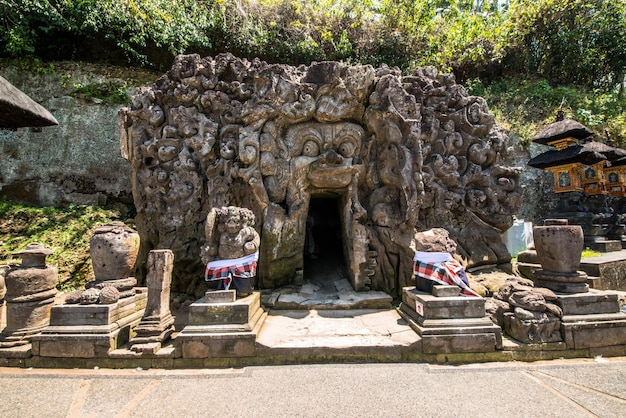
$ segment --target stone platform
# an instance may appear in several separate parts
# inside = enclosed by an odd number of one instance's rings
[[[320,282],[305,283],[301,286],[279,289],[263,297],[263,305],[275,309],[296,310],[300,309],[323,310],[346,309],[390,309],[394,298],[384,292],[378,291],[355,292],[347,279],[335,279],[328,283]]]
[[[485,300],[479,297],[461,296],[437,296],[416,290],[414,287],[403,288],[402,302],[400,312],[410,325],[422,338],[422,350],[424,354],[451,353],[492,352],[502,348],[502,336],[501,329],[491,321],[485,312]]]
[[[563,309],[561,332],[567,347],[575,350],[602,347],[615,347],[616,351],[622,350],[626,345],[626,313],[620,312],[619,293],[614,291],[601,291],[592,289],[588,293],[576,294],[557,294],[556,303]]]
[[[184,358],[231,357],[254,356],[256,352],[256,338],[267,314],[261,306],[260,292],[254,292],[245,298],[235,299],[235,290],[227,291],[207,292],[206,296],[189,306],[188,323],[176,337],[176,344],[180,349]]]
[[[39,334],[31,338],[33,355],[45,357],[91,358],[105,357],[113,350],[121,347],[127,343],[132,336],[132,330],[139,322],[143,314],[147,300],[147,288],[136,288],[136,294],[109,305],[78,305],[70,304],[53,306],[51,312],[50,325]]]
[[[173,312],[190,324],[180,339],[180,333],[174,333],[171,340],[154,353],[136,353],[126,343],[111,351],[101,350],[96,357],[49,357],[34,353],[30,345],[21,347],[19,351],[0,350],[0,366],[47,368],[53,367],[70,368],[198,368],[280,364],[379,362],[414,362],[449,363],[527,361],[618,356],[626,356],[626,344],[620,344],[623,315],[609,312],[620,306],[613,295],[606,297],[592,290],[577,301],[568,296],[561,299],[566,312],[578,312],[586,322],[579,322],[576,314],[568,314],[565,328],[573,341],[548,343],[523,343],[502,334],[502,348],[495,348],[499,334],[492,323],[487,323],[479,317],[466,320],[456,318],[445,320],[424,317],[420,326],[420,319],[409,315],[405,311],[409,306],[398,309],[329,309],[269,310],[268,314],[263,313],[254,326],[248,323],[254,303],[244,303],[242,322],[234,330],[244,335],[238,340],[232,335],[223,335],[224,328],[207,324],[191,325],[191,322],[206,322],[209,315],[203,300],[189,312],[190,320],[180,312]],[[431,305],[436,308],[433,312],[448,315],[458,315],[462,310],[457,306],[447,310]],[[481,316],[480,302],[472,302],[468,314]],[[592,303],[605,312],[598,314],[585,314]],[[441,320],[448,327],[432,327],[427,329],[426,325],[441,325]],[[257,332],[255,339],[251,334],[250,329]],[[449,334],[432,334],[446,330]],[[596,300],[590,300],[591,295],[596,295]],[[412,309],[417,313],[417,302]],[[186,337],[189,344],[182,344]],[[183,346],[187,351],[183,356]]]
[[[603,290],[613,290],[626,291],[626,250],[622,250],[603,254],[600,256],[581,259],[580,269],[586,273],[591,277],[598,277],[597,283],[590,283],[590,287]]]

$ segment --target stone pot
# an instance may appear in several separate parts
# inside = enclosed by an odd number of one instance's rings
[[[581,225],[568,225],[566,220],[545,220],[545,226],[538,226],[533,228],[533,236],[538,259],[544,270],[553,272],[566,273],[574,273],[579,269],[581,253],[584,247],[584,235]]]
[[[138,233],[121,222],[111,222],[100,226],[95,230],[90,242],[90,253],[96,282],[101,281],[123,279],[129,277],[132,273],[139,251],[140,238]]]

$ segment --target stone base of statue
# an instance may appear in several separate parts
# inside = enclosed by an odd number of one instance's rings
[[[236,290],[224,290],[222,291],[210,291],[206,293],[205,297],[189,306],[188,323],[178,335],[175,340],[181,350],[183,358],[234,357],[243,357],[254,356],[256,352],[256,337],[267,315],[261,306],[260,292],[254,292],[248,296],[236,299]]]
[[[458,286],[434,286],[432,294],[419,291],[412,287],[403,288],[400,314],[408,321],[410,326],[422,337],[422,350],[424,354],[435,354],[484,352],[492,352],[502,348],[502,336],[501,329],[490,320],[485,311],[485,300],[479,297],[465,296],[460,296]]]
[[[589,292],[580,294],[557,294],[557,303],[563,310],[561,333],[568,349],[589,349],[614,346],[622,349],[626,343],[626,313],[620,312],[619,296],[618,292],[591,289]]]
[[[587,283],[588,277],[586,273],[581,271],[577,271],[570,273],[564,273],[548,271],[543,269],[536,269],[533,274],[535,287],[543,287],[558,292],[571,294],[576,293],[584,293],[589,291],[589,287]]]
[[[115,303],[106,305],[100,304],[84,305],[74,304],[56,305],[51,309],[50,325],[39,334],[31,338],[33,355],[44,357],[63,357],[88,358],[107,357],[110,352],[128,343],[134,335],[134,329],[142,318],[147,301],[147,288],[135,288],[136,295],[121,299]]]

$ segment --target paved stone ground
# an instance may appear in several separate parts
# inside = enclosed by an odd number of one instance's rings
[[[492,363],[484,365],[444,366],[421,364],[366,364],[271,366],[235,369],[167,370],[56,370],[0,368],[0,417],[156,417],[212,417],[235,416],[258,417],[318,417],[322,416],[367,417],[397,416],[426,417],[474,416],[487,417],[622,417],[626,411],[626,358],[536,363]]]

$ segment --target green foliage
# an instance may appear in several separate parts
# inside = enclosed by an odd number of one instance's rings
[[[99,224],[115,220],[119,220],[120,216],[118,212],[93,206],[71,206],[67,208],[39,207],[34,207],[4,200],[0,204],[0,259],[1,263],[19,264],[19,260],[12,259],[12,253],[24,249],[30,242],[41,242],[55,253],[47,258],[47,263],[58,268],[59,272],[59,288],[65,290],[82,286],[87,281],[93,278],[93,273],[89,253],[89,240],[91,236],[91,231]]]
[[[564,103],[567,116],[581,122],[594,130],[599,137],[604,139],[607,131],[615,146],[626,147],[626,100],[619,92],[619,88],[608,91],[573,85],[566,86],[562,85],[553,87],[544,79],[533,79],[517,77],[500,81],[487,85],[476,79],[467,82],[468,93],[485,97],[492,111],[501,125],[519,134],[523,143],[528,143],[542,126],[555,121],[556,113],[561,104]]]
[[[626,2],[621,0],[291,0],[0,0],[0,54],[7,56],[44,56],[51,51],[71,55],[86,52],[78,45],[86,43],[97,49],[103,41],[125,55],[134,64],[155,65],[158,56],[192,52],[209,53],[228,51],[251,58],[260,57],[269,61],[296,64],[332,59],[380,64],[384,62],[407,70],[418,65],[434,65],[443,70],[452,70],[463,80],[473,77],[495,78],[504,70],[515,74],[528,73],[545,78],[552,83],[577,84],[611,87],[623,81],[626,67]]]
[[[32,57],[34,61],[51,58],[106,60],[122,56],[131,64],[168,69],[174,55],[181,53],[215,54],[228,51],[240,56],[296,65],[325,60],[342,60],[346,62],[396,66],[408,73],[417,66],[432,65],[443,71],[453,71],[461,83],[480,79],[492,101],[505,103],[501,116],[513,117],[509,124],[527,138],[536,126],[524,122],[532,119],[537,123],[549,120],[564,96],[570,107],[571,116],[599,131],[607,128],[616,142],[625,142],[624,92],[626,68],[626,0],[219,0],[0,0],[0,57]],[[80,97],[95,98],[120,103],[126,100],[123,85],[100,86],[82,82],[74,93]],[[494,96],[499,88],[504,97]]]
[[[607,88],[624,81],[626,65],[626,49],[623,44],[626,37],[626,2],[622,0],[513,0],[498,45],[500,50],[506,51],[508,64],[517,73],[524,70],[541,75],[554,83],[568,84],[573,83]]]
[[[127,104],[130,100],[126,90],[127,86],[126,82],[118,80],[109,80],[102,83],[95,82],[87,83],[74,83],[73,86],[74,89],[70,96],[86,99],[98,100],[106,104]]]

